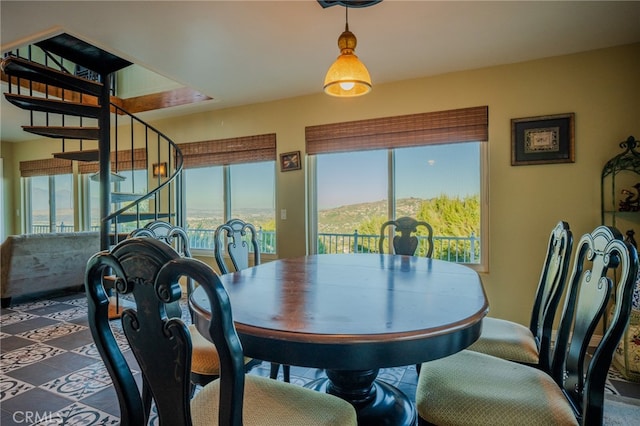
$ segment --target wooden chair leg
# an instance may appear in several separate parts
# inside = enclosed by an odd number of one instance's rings
[[[290,383],[290,366],[288,365],[283,365],[283,371],[284,381],[288,383]]]
[[[277,379],[278,373],[280,366],[280,364],[276,363],[271,363],[270,372],[270,378],[273,379]]]

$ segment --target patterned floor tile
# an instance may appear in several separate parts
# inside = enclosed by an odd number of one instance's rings
[[[4,353],[0,356],[0,373],[3,374],[30,365],[37,363],[64,353],[67,351],[40,343],[36,343],[10,352]]]
[[[407,367],[397,367],[395,368],[391,368],[381,369],[378,374],[377,379],[385,381],[387,383],[394,385],[399,384]]]
[[[60,322],[45,317],[35,316],[35,317],[23,320],[6,325],[2,325],[3,332],[15,335],[21,333],[31,331],[57,324]]]
[[[40,388],[57,394],[64,397],[75,401],[79,401],[111,385],[111,381],[106,369],[101,362],[93,365],[43,384],[39,386]]]
[[[0,375],[0,402],[3,402],[15,396],[23,393],[36,387],[30,384],[13,378],[5,375]]]
[[[62,321],[70,321],[78,318],[87,316],[87,310],[86,306],[81,306],[79,307],[73,307],[69,309],[64,310],[45,315],[48,318],[57,320]]]
[[[7,334],[3,334],[0,348],[0,352],[4,353],[18,349],[35,343],[31,340]]]
[[[62,322],[45,327],[27,331],[17,334],[18,336],[32,340],[42,342],[67,335],[73,333],[79,332],[87,329],[88,328],[77,324],[66,323]]]
[[[93,408],[80,403],[74,403],[55,413],[51,413],[50,417],[34,424],[33,426],[51,426],[55,425],[76,426],[99,426],[118,425],[120,423],[118,418]]]
[[[82,307],[80,306],[87,307],[87,301],[86,297],[80,297],[69,300],[68,300],[64,302],[72,305]]]
[[[20,303],[12,306],[11,309],[15,310],[24,311],[28,311],[59,304],[60,303],[49,299],[45,299],[43,300],[39,300],[30,302]]]
[[[88,344],[87,344],[71,350],[71,352],[81,355],[97,359],[101,359],[101,357],[99,353],[95,344],[96,343],[90,343]]]
[[[17,323],[31,319],[36,318],[37,316],[26,312],[17,311],[4,315],[0,316],[0,326],[4,327],[11,324]]]

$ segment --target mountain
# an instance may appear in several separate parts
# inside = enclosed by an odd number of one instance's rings
[[[347,205],[325,210],[318,211],[318,232],[323,233],[353,233],[359,226],[362,222],[375,217],[387,217],[387,200],[380,200],[380,201]],[[416,198],[404,198],[396,201],[396,217],[407,216],[416,216],[422,203],[427,200]]]

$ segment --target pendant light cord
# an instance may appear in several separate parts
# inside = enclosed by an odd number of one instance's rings
[[[348,4],[345,4],[345,28],[348,32]]]

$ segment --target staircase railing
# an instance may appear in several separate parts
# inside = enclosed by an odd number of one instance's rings
[[[133,228],[138,228],[151,220],[162,219],[179,226],[185,227],[184,204],[182,185],[183,155],[178,145],[163,133],[149,124],[112,102],[112,110],[116,112],[112,127],[112,143],[115,147],[116,160],[113,162],[117,173],[118,163],[117,155],[123,134],[129,132],[130,147],[131,153],[142,144],[138,141],[142,137],[145,154],[147,173],[153,175],[154,170],[158,171],[157,175],[147,179],[148,183],[155,182],[156,186],[143,195],[137,198],[103,218],[103,222],[112,222],[112,232],[117,235],[122,234],[121,223],[134,224]],[[126,117],[129,123],[121,124],[122,116]],[[144,201],[154,201],[147,206],[143,206]],[[142,126],[140,130],[136,130],[136,125]],[[131,215],[125,220],[120,220],[127,215]],[[131,231],[131,226],[125,232]]]

